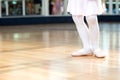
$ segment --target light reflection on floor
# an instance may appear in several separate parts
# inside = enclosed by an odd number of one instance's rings
[[[76,50],[82,48],[81,40],[80,39],[73,24],[51,24],[33,25],[13,26],[1,26],[0,29],[0,46],[1,50],[0,57],[0,80],[120,80],[119,73],[120,75],[120,27],[120,23],[100,23],[100,34],[101,32],[100,39],[100,45],[103,50],[107,53],[107,57],[104,59],[98,59],[94,57],[83,57],[75,58],[71,57],[71,53]]]

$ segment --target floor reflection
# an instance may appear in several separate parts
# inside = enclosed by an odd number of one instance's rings
[[[82,44],[75,27],[74,24],[53,24],[37,25],[17,26],[1,26],[0,29],[0,46],[1,50],[0,57],[0,80],[27,80],[25,79],[32,80],[119,80],[120,78],[119,76],[120,72],[120,23],[100,23],[100,45],[103,50],[107,53],[107,57],[103,59],[98,59],[93,56],[83,57],[79,57],[77,58],[71,57],[71,53],[76,50],[82,48]],[[14,78],[19,76],[19,79]]]

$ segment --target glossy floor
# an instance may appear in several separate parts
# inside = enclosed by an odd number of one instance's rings
[[[47,24],[39,25],[9,26],[1,26],[0,29],[0,46],[1,50],[0,55],[0,80],[120,80],[120,23],[100,23],[100,33],[101,31],[100,45],[102,49],[107,55],[107,57],[105,58],[100,59],[93,56],[83,57],[71,57],[71,53],[81,48],[82,48],[81,42],[74,26],[74,24]]]

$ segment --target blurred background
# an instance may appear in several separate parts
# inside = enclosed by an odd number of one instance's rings
[[[36,15],[45,16],[56,16],[54,15],[61,16],[65,16],[69,14],[66,13],[67,1],[69,0],[0,0],[0,15],[1,13],[0,17],[18,16],[28,16],[32,15],[32,16]],[[120,13],[120,0],[103,0],[104,4],[105,2],[106,7],[105,12],[106,10],[106,14],[103,15],[119,15]]]

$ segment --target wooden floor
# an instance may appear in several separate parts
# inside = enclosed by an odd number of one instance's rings
[[[0,26],[0,80],[120,80],[120,23],[100,23],[100,33],[101,31],[100,45],[103,50],[107,55],[107,57],[101,59],[93,57],[95,56],[81,57],[71,57],[71,53],[81,48],[82,48],[81,41],[78,36],[78,35],[74,26],[74,24],[53,24],[33,25],[13,26]]]

